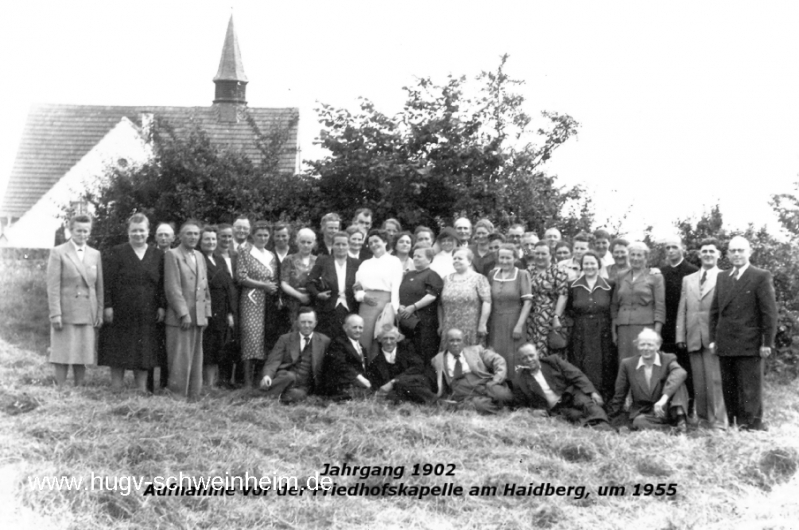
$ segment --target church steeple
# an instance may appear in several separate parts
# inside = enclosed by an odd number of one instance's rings
[[[216,86],[214,103],[225,103],[246,104],[246,86],[248,80],[244,72],[242,60],[233,22],[233,17],[231,14],[224,43],[218,71],[213,80]]]

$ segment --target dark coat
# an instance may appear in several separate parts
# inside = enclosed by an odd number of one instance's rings
[[[306,389],[309,394],[321,389],[321,377],[325,356],[331,341],[325,334],[314,332],[310,344],[310,353],[307,358],[301,358],[302,352],[302,344],[299,332],[290,332],[281,336],[268,356],[260,377],[268,376],[273,379],[279,370],[285,370],[304,373],[308,376],[302,380],[297,380],[294,386]],[[291,370],[296,364],[298,360],[307,365],[301,370]]]
[[[555,394],[562,396],[566,393],[574,393],[574,388],[589,396],[597,391],[586,375],[573,365],[563,360],[558,355],[552,355],[540,359],[541,371],[547,383]],[[518,371],[513,380],[513,387],[514,401],[517,405],[545,409],[549,408],[548,403],[540,386],[529,371]]]
[[[311,297],[315,300],[317,312],[331,312],[335,310],[338,294],[338,283],[335,264],[335,258],[331,256],[320,255],[309,274],[306,286]],[[355,275],[359,265],[358,260],[348,257],[347,261],[345,285],[345,295],[350,313],[358,313],[358,308],[353,287],[355,283]],[[318,298],[319,291],[318,284],[321,278],[330,289],[331,295],[328,300],[322,300]]]
[[[323,394],[335,395],[345,391],[349,387],[356,384],[356,380],[359,374],[365,377],[366,369],[366,348],[362,345],[363,356],[359,356],[347,336],[335,338],[331,343],[324,360],[321,377]]]
[[[777,310],[771,274],[767,271],[750,265],[737,281],[732,279],[730,270],[722,271],[718,274],[716,287],[710,311],[709,333],[711,342],[716,342],[716,350],[719,356],[759,356],[759,347],[764,346],[773,347],[777,329]]]
[[[641,356],[637,355],[624,359],[621,363],[616,383],[615,394],[609,406],[610,414],[614,415],[620,411],[629,391],[632,397],[632,404],[629,411],[630,420],[641,414],[652,412],[654,404],[664,395],[668,395],[672,406],[681,405],[687,409],[687,393],[684,384],[688,374],[678,363],[675,355],[667,353],[659,352],[661,366],[653,365],[650,385],[647,385],[643,368],[637,369]]]
[[[205,257],[208,281],[211,298],[212,315],[208,324],[208,330],[216,332],[220,332],[228,330],[227,315],[231,313],[234,315],[234,320],[238,320],[238,297],[234,283],[224,260],[221,256],[215,256],[215,266],[206,255]]]
[[[367,367],[366,376],[375,391],[393,379],[407,378],[412,377],[418,378],[422,381],[426,381],[424,374],[425,366],[422,359],[416,353],[412,344],[408,339],[397,343],[397,350],[394,364],[389,364],[380,350]]]
[[[664,281],[666,318],[661,333],[663,342],[666,347],[673,345],[676,341],[676,325],[680,299],[682,290],[682,281],[684,277],[697,271],[698,268],[684,260],[676,267],[669,265],[660,268]]]

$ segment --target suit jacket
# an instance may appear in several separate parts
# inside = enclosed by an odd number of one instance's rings
[[[321,375],[323,392],[330,395],[334,395],[349,386],[354,384],[358,375],[363,375],[365,378],[367,349],[361,344],[363,356],[358,354],[348,337],[340,336],[333,340],[324,359],[323,367]]]
[[[148,246],[141,261],[129,243],[124,243],[107,250],[103,254],[104,303],[106,308],[113,308],[113,327],[120,328],[150,326],[155,324],[157,309],[166,309],[167,303],[164,291],[163,271],[164,263],[164,253],[155,246]]]
[[[500,384],[505,382],[507,374],[506,362],[502,356],[480,345],[466,346],[461,353],[463,358],[473,374],[489,382]],[[445,358],[447,351],[437,353],[431,362],[436,372],[436,380],[438,387],[438,396],[444,395],[445,388],[450,387],[451,380],[446,368]]]
[[[717,275],[708,275],[704,285],[700,286],[700,282],[703,269],[700,270],[683,278],[676,322],[676,334],[675,341],[686,343],[688,351],[699,351],[708,346],[711,342],[709,334],[709,315],[717,280]]]
[[[540,358],[541,371],[547,383],[552,391],[561,396],[567,393],[574,395],[575,388],[589,396],[597,391],[588,378],[576,367],[556,355]],[[513,382],[514,401],[519,405],[534,408],[548,409],[549,405],[541,387],[530,372],[522,370],[516,373]]]
[[[192,249],[195,259],[191,260],[188,253],[179,247],[168,251],[165,255],[165,267],[164,280],[165,290],[168,306],[165,322],[167,326],[180,326],[182,317],[187,315],[191,317],[192,324],[196,326],[207,326],[208,318],[212,316],[211,301],[204,256],[198,251]]]
[[[398,378],[414,376],[420,376],[424,380],[424,361],[416,353],[410,340],[407,339],[397,343],[397,348],[394,364],[389,364],[380,349],[376,355],[370,362],[367,368],[366,375],[375,390],[384,385],[393,379]]]
[[[291,367],[299,360],[302,353],[302,343],[299,332],[291,332],[280,336],[274,347],[269,354],[262,370],[261,379],[268,375],[273,380],[278,370],[286,370]],[[301,362],[307,362],[309,366],[307,379],[303,381],[296,381],[295,386],[308,389],[309,393],[321,388],[321,375],[326,354],[331,341],[326,335],[314,331],[310,345],[311,350],[307,360],[303,358]],[[290,363],[285,361],[290,358]]]
[[[665,319],[661,334],[664,343],[669,344],[675,343],[676,329],[675,329],[679,308],[682,286],[682,281],[684,277],[697,271],[699,269],[683,259],[675,268],[669,264],[660,268],[663,277],[665,298]]]
[[[777,309],[771,274],[767,271],[750,265],[737,281],[730,278],[731,270],[723,271],[719,273],[710,312],[709,334],[711,342],[716,342],[716,350],[719,356],[759,356],[759,347],[764,346],[773,347],[777,329]]]
[[[613,292],[611,307],[611,314],[615,325],[650,325],[656,322],[665,323],[665,295],[664,284],[662,275],[652,274],[648,268],[633,281],[633,273],[631,269],[618,277],[616,287]]]
[[[52,249],[49,256],[47,271],[47,287],[49,311],[49,318],[60,317],[63,324],[93,324],[99,320],[104,306],[104,289],[102,265],[100,253],[95,249],[86,246],[84,260],[80,260],[72,242],[69,241]]]
[[[681,389],[685,393],[684,383],[687,377],[687,372],[678,364],[676,356],[668,353],[658,352],[660,358],[661,366],[653,365],[650,385],[647,385],[643,367],[636,369],[641,356],[637,355],[624,359],[621,363],[615,386],[615,393],[609,407],[611,414],[617,413],[621,408],[629,391],[632,396],[632,403],[629,413],[630,420],[641,414],[651,412],[654,405],[663,395],[667,395],[670,399]]]
[[[214,255],[215,265],[208,257],[204,255],[211,302],[212,313],[208,325],[216,331],[223,331],[228,328],[227,315],[232,312],[235,321],[238,315],[238,295],[232,278],[229,273],[228,268],[222,256]]]
[[[335,264],[335,258],[331,256],[324,256],[320,254],[309,274],[306,285],[310,296],[316,301],[316,307],[319,312],[331,312],[335,310],[339,292],[337,274]],[[355,280],[355,274],[359,265],[358,260],[348,257],[347,260],[345,284],[345,295],[350,313],[358,313],[358,308],[353,287]],[[329,299],[324,301],[318,298],[319,291],[317,282],[321,277],[330,288],[331,294]]]

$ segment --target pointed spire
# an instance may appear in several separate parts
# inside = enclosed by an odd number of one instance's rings
[[[234,27],[233,18],[231,14],[226,34],[218,71],[213,80],[216,86],[214,103],[227,102],[246,104],[245,97],[245,87],[248,82],[243,66],[240,50]]]

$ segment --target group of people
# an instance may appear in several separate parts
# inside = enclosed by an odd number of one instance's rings
[[[47,275],[52,344],[50,356],[60,386],[72,364],[76,385],[82,382],[87,364],[110,366],[112,389],[121,391],[125,370],[132,370],[139,392],[153,392],[156,372],[172,393],[196,398],[203,385],[254,388],[288,403],[316,394],[339,400],[374,393],[394,399],[468,406],[488,413],[510,404],[527,405],[602,429],[610,416],[626,417],[636,429],[675,427],[683,431],[692,420],[713,427],[764,428],[762,397],[763,359],[770,354],[776,332],[776,305],[770,274],[749,264],[750,245],[743,237],[732,238],[727,249],[733,270],[719,271],[720,245],[715,239],[701,242],[701,270],[687,262],[679,239],[666,240],[667,264],[652,269],[646,244],[612,237],[604,230],[577,234],[567,243],[557,228],[547,229],[542,240],[517,223],[503,235],[487,218],[473,223],[464,217],[437,232],[422,225],[409,232],[394,218],[373,229],[371,210],[358,209],[346,230],[338,213],[324,215],[317,233],[306,226],[292,237],[290,226],[236,218],[232,224],[208,225],[189,219],[180,226],[176,244],[174,227],[164,222],[155,227],[155,244],[148,244],[151,222],[141,213],[128,219],[128,242],[101,252],[87,246],[93,220],[81,215],[70,220],[71,239],[51,252]]]

